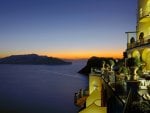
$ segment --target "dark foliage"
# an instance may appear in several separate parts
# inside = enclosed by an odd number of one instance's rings
[[[138,101],[134,101],[131,105],[129,111],[129,113],[150,113],[150,104],[146,101],[141,101],[143,102]]]
[[[136,64],[135,58],[128,58],[127,62],[127,66],[130,67],[137,65]]]
[[[91,69],[91,68],[95,68],[100,69],[102,68],[103,61],[105,61],[107,65],[108,63],[110,66],[110,61],[108,60],[115,60],[112,58],[106,58],[100,57],[102,58],[98,57],[92,56],[94,57],[92,57],[87,61],[87,65],[82,69],[79,71],[79,73],[87,75],[90,73]]]

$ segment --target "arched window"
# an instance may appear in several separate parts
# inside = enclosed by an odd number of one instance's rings
[[[135,43],[135,38],[133,36],[130,40],[131,45],[132,44]]]
[[[139,36],[140,43],[144,43],[144,32],[141,32]]]
[[[143,39],[144,37],[144,32],[141,32],[139,36],[139,39]]]

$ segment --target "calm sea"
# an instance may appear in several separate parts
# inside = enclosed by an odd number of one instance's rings
[[[42,65],[0,65],[0,113],[77,113],[78,109],[74,104],[74,93],[78,91],[81,88],[85,89],[87,87],[88,81],[86,77],[77,73],[77,71],[81,69],[85,65],[85,61],[76,61],[71,65],[50,66]]]

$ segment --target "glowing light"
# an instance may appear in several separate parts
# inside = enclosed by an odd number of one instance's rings
[[[150,51],[147,55],[146,61],[147,63],[146,68],[149,72],[150,70]]]
[[[135,50],[134,52],[133,50],[132,57],[137,58],[135,57],[140,58],[140,54],[138,50]]]
[[[86,103],[86,107],[88,107],[89,106],[97,100],[101,100],[101,98],[100,94],[101,96],[100,92],[102,91],[98,90],[94,90],[88,98],[87,97]],[[101,105],[101,101],[99,101],[100,106]]]
[[[107,113],[107,108],[105,107],[100,107],[93,103],[93,104],[81,111],[78,113]]]
[[[150,53],[150,48],[146,48],[146,50],[145,48],[142,54],[142,60],[146,62],[148,53]]]
[[[89,78],[89,94],[93,94],[91,93],[95,90],[95,86],[96,86],[96,90],[99,90],[100,92],[101,88],[101,84],[102,82],[99,76],[94,75],[90,75]]]

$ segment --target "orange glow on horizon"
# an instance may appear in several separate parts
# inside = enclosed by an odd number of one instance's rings
[[[110,58],[108,57],[117,58],[122,58],[122,54],[86,54],[82,53],[84,54],[73,54],[75,55],[69,54],[57,54],[56,56],[56,54],[52,56],[51,54],[47,54],[47,56],[52,57],[50,56],[54,57],[66,59],[87,59],[93,56],[100,57],[106,57]]]
[[[124,57],[122,55],[122,51],[115,51],[107,52],[109,51],[98,52],[94,51],[96,52],[84,51],[77,52],[73,51],[75,52],[60,52],[56,53],[46,52],[36,52],[33,54],[43,55],[49,56],[50,57],[54,57],[66,59],[87,59],[93,56],[102,57],[109,57],[116,58],[120,58]],[[17,52],[15,53],[15,52],[10,54],[6,53],[8,54],[1,54],[0,52],[0,58],[1,58],[12,55],[27,54],[32,54],[34,53],[32,52],[28,52],[30,53],[24,52]]]
[[[71,52],[67,52],[55,53],[51,54],[47,53],[44,53],[48,56],[51,56],[60,58],[69,59],[87,59],[93,56],[102,57],[107,57],[118,58],[122,58],[123,56],[123,52],[118,50],[119,51],[110,51],[112,52],[108,51],[110,52],[106,51],[101,52],[93,51],[76,51],[78,52],[75,51]],[[43,52],[42,55],[44,55]]]

